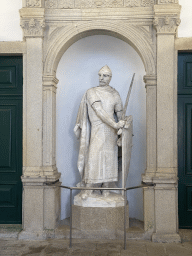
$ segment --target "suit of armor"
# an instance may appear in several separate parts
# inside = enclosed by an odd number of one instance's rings
[[[89,146],[88,153],[88,157],[87,161],[85,165],[85,170],[83,179],[85,183],[92,183],[90,184],[109,182],[118,181],[118,169],[117,156],[118,152],[117,143],[118,136],[117,135],[117,131],[112,127],[101,120],[96,113],[92,106],[97,102],[101,102],[102,108],[109,116],[115,123],[114,113],[122,111],[122,103],[119,94],[116,90],[109,86],[99,87],[92,88],[87,91],[87,100],[88,114],[89,120],[91,124],[91,133]]]

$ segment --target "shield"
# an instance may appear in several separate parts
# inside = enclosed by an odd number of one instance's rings
[[[126,187],[126,183],[128,175],[130,163],[131,157],[132,144],[133,128],[133,119],[131,115],[125,118],[126,122],[126,123],[123,129],[122,134],[122,188],[124,188]],[[124,190],[123,193],[124,195]]]

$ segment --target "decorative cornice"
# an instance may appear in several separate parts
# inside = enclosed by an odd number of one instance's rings
[[[113,8],[140,7],[147,7],[152,6],[155,4],[155,0],[45,0],[45,7],[48,8],[70,9],[76,8],[77,9],[96,8]]]
[[[24,37],[43,37],[45,25],[45,21],[44,17],[43,19],[29,18],[31,19],[26,18],[24,19],[22,19],[21,22],[20,26],[22,27],[24,33]]]
[[[26,0],[26,6],[24,7],[42,7],[42,0]]]
[[[158,4],[177,4],[180,2],[177,0],[158,0]]]

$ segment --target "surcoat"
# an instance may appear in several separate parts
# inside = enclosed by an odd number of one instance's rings
[[[107,124],[102,121],[97,115],[92,106],[96,102],[101,102],[103,110],[107,113],[109,117],[115,121],[114,113],[122,110],[122,102],[118,92],[113,88],[109,86],[98,87],[94,87],[88,90],[83,97],[79,110],[77,118],[76,127],[76,131],[79,126],[80,130],[80,146],[78,162],[78,168],[82,176],[82,180],[86,183],[95,183],[112,182],[118,180],[118,155],[117,140],[118,138],[116,130]],[[89,134],[89,129],[87,124],[89,120],[90,124],[90,128],[91,132]]]

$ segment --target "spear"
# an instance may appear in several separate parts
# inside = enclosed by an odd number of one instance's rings
[[[131,90],[133,85],[135,74],[135,72],[133,75],[129,89],[125,103],[122,113],[121,120],[124,120],[125,118],[127,108],[131,92]],[[122,129],[119,129],[118,134],[119,136],[122,132]]]
[[[132,87],[133,85],[135,74],[134,72],[132,79],[129,89],[126,100],[123,110],[121,120],[124,120],[125,118],[127,108],[130,96]]]

